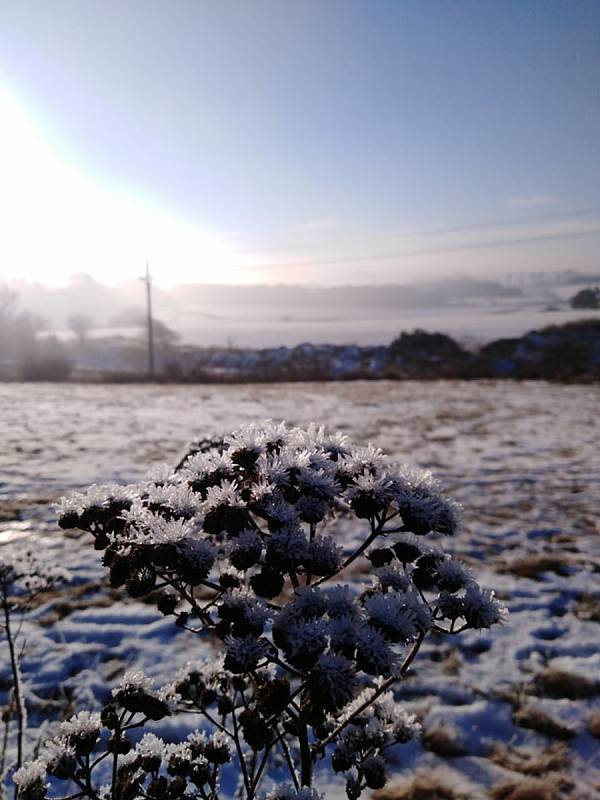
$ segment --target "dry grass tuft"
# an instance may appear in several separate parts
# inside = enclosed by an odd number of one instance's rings
[[[465,755],[467,751],[459,742],[459,733],[453,725],[440,723],[442,724],[436,724],[424,730],[421,741],[424,747],[439,756],[446,758],[453,758]]]
[[[493,800],[565,800],[569,798],[576,799],[572,791],[575,785],[569,777],[561,773],[551,773],[542,778],[534,777],[520,777],[504,781],[491,789],[490,796]]]
[[[374,800],[474,800],[478,796],[473,786],[461,780],[462,785],[458,785],[457,774],[445,768],[441,767],[433,769],[418,770],[406,780],[395,783],[373,793]]]
[[[442,663],[442,670],[445,675],[458,675],[463,665],[463,660],[461,655],[457,648],[453,648],[448,654],[448,655]]]
[[[529,776],[542,776],[549,772],[561,771],[568,766],[570,750],[568,746],[563,743],[556,743],[542,749],[538,749],[527,747],[511,747],[497,742],[493,747],[488,757],[492,761],[503,768]]]
[[[587,720],[586,726],[589,733],[596,738],[600,739],[600,710],[596,710],[590,714]]]
[[[539,673],[535,679],[536,685],[542,695],[554,698],[565,698],[573,700],[590,698],[600,693],[600,682],[592,681],[586,677],[550,666]]]
[[[575,615],[580,619],[588,621],[600,622],[600,598],[589,595],[582,595],[578,601],[575,610]]]
[[[574,730],[555,720],[539,708],[533,705],[527,705],[517,709],[513,715],[513,722],[517,725],[523,728],[530,729],[554,739],[565,740],[573,738],[576,734]]]
[[[553,572],[559,575],[568,575],[571,562],[567,556],[563,555],[530,554],[504,564],[499,567],[498,571],[504,573],[508,572],[518,577],[538,579],[541,574],[545,572]]]

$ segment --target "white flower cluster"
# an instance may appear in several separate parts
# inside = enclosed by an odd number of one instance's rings
[[[6,597],[22,603],[42,591],[48,590],[68,579],[68,571],[54,562],[51,555],[36,547],[35,553],[32,548],[10,543],[0,547],[0,588]]]
[[[269,422],[245,427],[203,450],[198,447],[173,470],[164,470],[131,487],[96,487],[65,500],[60,525],[91,531],[115,587],[123,586],[133,598],[154,592],[159,609],[189,631],[211,634],[221,645],[221,654],[207,662],[189,665],[164,690],[155,690],[142,674],[127,674],[103,712],[102,723],[112,731],[110,748],[119,753],[118,796],[181,797],[186,785],[211,786],[210,800],[216,800],[217,768],[230,761],[232,740],[239,760],[243,748],[254,753],[242,766],[263,763],[278,750],[282,763],[290,760],[290,752],[300,752],[303,772],[313,769],[296,741],[304,724],[315,754],[322,755],[331,743],[333,769],[345,773],[348,799],[356,800],[365,788],[380,789],[386,781],[384,750],[392,744],[406,742],[419,732],[415,720],[397,705],[387,688],[404,675],[428,631],[457,633],[466,628],[484,628],[502,621],[504,611],[491,592],[481,589],[465,566],[439,549],[439,536],[453,534],[458,528],[458,508],[428,472],[396,465],[375,447],[353,448],[341,434],[330,435],[315,425],[303,430]],[[173,746],[147,733],[135,747],[118,737],[122,711],[143,715],[143,721],[162,719],[177,705],[204,715],[216,731],[210,738],[199,734]],[[313,789],[281,784],[268,795],[268,800],[321,800]],[[68,748],[88,747],[96,729],[87,717],[80,718],[81,736],[62,730],[62,744]],[[363,541],[350,548],[330,522],[338,516],[364,528]],[[69,755],[51,773],[67,775]],[[246,790],[253,781],[242,769]],[[91,732],[83,742],[87,719]]]
[[[266,795],[265,800],[323,800],[324,795],[313,788],[309,787],[303,787],[296,789],[292,783],[287,783],[275,787]]]

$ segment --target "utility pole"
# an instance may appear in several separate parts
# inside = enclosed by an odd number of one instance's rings
[[[144,280],[146,287],[147,315],[148,343],[148,368],[150,376],[154,375],[155,364],[154,351],[153,319],[152,316],[152,282],[149,270],[149,264],[147,261],[146,266],[146,272],[145,277],[141,280]]]

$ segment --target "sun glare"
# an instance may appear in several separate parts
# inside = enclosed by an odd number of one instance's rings
[[[104,282],[116,282],[140,275],[148,258],[156,281],[165,286],[185,282],[229,282],[238,274],[239,260],[232,256],[227,245],[220,237],[206,233],[199,228],[125,192],[102,185],[70,164],[45,140],[41,127],[30,118],[11,92],[0,86],[0,212],[3,232],[0,238],[0,277],[25,279],[55,285],[65,283],[71,274],[85,272]]]

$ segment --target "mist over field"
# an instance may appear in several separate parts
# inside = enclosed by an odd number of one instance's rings
[[[599,315],[596,309],[572,309],[568,301],[580,288],[600,282],[600,275],[568,272],[560,273],[509,274],[490,279],[458,278],[386,285],[350,285],[326,287],[280,284],[249,285],[189,284],[153,288],[154,314],[180,337],[181,342],[203,347],[262,347],[293,346],[303,342],[335,344],[379,345],[388,343],[401,332],[417,329],[446,333],[467,345],[478,346],[495,338],[517,336],[533,329]],[[75,337],[68,320],[77,313],[88,317],[89,336],[138,335],[137,328],[145,323],[145,294],[140,279],[109,286],[84,274],[72,277],[66,285],[54,288],[24,281],[10,281],[7,285],[15,291],[20,305],[40,316],[46,331],[67,338]]]

